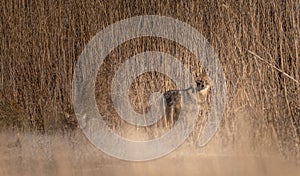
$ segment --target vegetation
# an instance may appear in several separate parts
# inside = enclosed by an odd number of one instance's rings
[[[205,0],[195,1],[163,1],[159,0],[125,1],[121,0],[107,1],[50,1],[37,0],[35,1],[0,1],[0,81],[1,100],[0,109],[0,122],[1,128],[9,128],[47,132],[52,123],[59,124],[59,128],[68,128],[76,126],[71,100],[73,71],[79,56],[87,43],[98,32],[110,24],[123,19],[137,15],[154,14],[168,16],[181,20],[191,25],[206,37],[217,53],[223,66],[227,81],[228,99],[225,116],[220,129],[224,140],[229,143],[234,143],[237,131],[240,130],[238,122],[246,117],[240,114],[246,114],[250,123],[254,144],[275,139],[278,146],[283,153],[290,152],[299,158],[300,152],[300,60],[299,56],[300,4],[297,0],[280,0],[262,1],[258,0],[242,1],[227,0],[209,1]],[[107,122],[112,128],[117,127],[119,122],[109,97],[110,85],[113,74],[121,63],[131,56],[144,51],[161,51],[171,54],[188,66],[194,72],[201,70],[201,63],[196,62],[196,58],[185,48],[171,41],[159,38],[149,37],[145,37],[125,42],[110,53],[103,66],[99,71],[96,87],[96,94],[100,112],[105,116]],[[174,83],[168,78],[158,73],[147,73],[138,78],[132,85],[131,96],[133,106],[138,110],[147,103],[147,91],[164,91],[175,88]]]

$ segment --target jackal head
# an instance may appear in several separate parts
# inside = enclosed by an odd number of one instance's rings
[[[208,94],[209,90],[211,87],[210,81],[208,76],[206,72],[203,72],[200,78],[197,74],[196,77],[196,89],[195,87],[196,91],[198,91],[201,95],[205,95],[204,96]]]

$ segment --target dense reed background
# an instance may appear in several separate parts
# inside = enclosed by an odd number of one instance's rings
[[[217,53],[223,66],[227,81],[228,99],[225,115],[219,131],[222,135],[222,139],[228,143],[235,143],[238,131],[245,129],[238,125],[240,121],[247,120],[251,129],[251,136],[254,146],[274,140],[282,153],[291,153],[298,158],[300,151],[300,59],[299,55],[300,23],[299,0],[276,0],[264,1],[258,0],[240,1],[228,0],[206,1],[164,1],[160,0],[150,1],[145,0],[127,1],[120,0],[106,1],[47,1],[39,0],[31,1],[24,0],[20,1],[0,1],[0,101],[0,122],[1,128],[47,132],[48,129],[56,128],[65,130],[76,127],[76,120],[73,111],[71,99],[73,71],[77,60],[87,42],[98,32],[110,24],[123,19],[138,15],[160,15],[172,17],[190,24],[206,37]],[[99,70],[96,94],[100,112],[110,114],[105,117],[112,127],[116,126],[117,120],[111,117],[115,114],[109,98],[110,83],[112,76],[120,64],[129,57],[141,52],[152,50],[166,52],[173,55],[188,66],[194,72],[201,70],[201,65],[195,61],[195,57],[184,48],[173,42],[158,38],[146,37],[128,41],[117,48],[107,57],[103,67]],[[150,73],[144,75],[133,84],[131,97],[137,111],[145,101],[145,90],[156,91],[164,91],[176,87],[169,79],[157,73]]]

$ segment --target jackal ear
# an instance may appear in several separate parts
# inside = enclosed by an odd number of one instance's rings
[[[206,70],[202,70],[202,80],[204,80],[206,84],[207,85],[211,86],[211,81],[209,76]]]

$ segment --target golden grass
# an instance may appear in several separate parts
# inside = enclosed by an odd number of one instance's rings
[[[74,120],[71,98],[72,80],[74,68],[77,60],[87,42],[98,32],[107,26],[119,20],[138,15],[155,14],[173,17],[190,24],[206,37],[217,53],[223,66],[227,81],[228,101],[225,114],[220,129],[226,143],[234,143],[237,127],[237,118],[243,118],[235,115],[240,109],[247,110],[251,113],[250,121],[254,125],[253,134],[255,143],[263,143],[268,140],[269,132],[275,138],[281,152],[293,154],[299,158],[300,132],[300,66],[299,49],[300,27],[299,1],[290,0],[256,1],[236,1],[232,0],[224,1],[157,1],[124,1],[120,0],[108,1],[49,1],[37,0],[35,1],[0,1],[0,86],[1,95],[0,118],[0,124],[4,127],[11,127],[24,129],[23,125],[32,130],[47,131],[47,118],[52,116],[68,124],[72,124]],[[146,37],[128,41],[117,48],[107,57],[103,67],[99,71],[96,89],[96,94],[100,112],[104,115],[109,125],[114,129],[120,121],[114,116],[115,112],[109,98],[110,82],[112,78],[112,74],[125,59],[140,52],[153,50],[165,52],[171,54],[187,65],[191,70],[196,72],[201,69],[201,65],[195,61],[195,57],[184,48],[170,41],[158,38]],[[164,91],[176,87],[169,79],[156,73],[149,73],[132,86],[132,100],[136,109],[142,108],[147,99],[144,90],[155,91]],[[151,82],[154,77],[158,82]],[[56,119],[53,123],[58,123]]]

